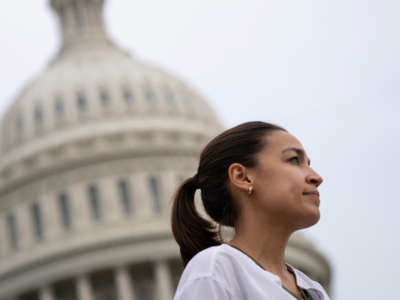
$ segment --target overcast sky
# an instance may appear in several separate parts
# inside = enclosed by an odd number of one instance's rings
[[[138,1],[109,0],[106,7],[106,23],[113,39],[140,59],[149,60],[182,77],[202,94],[214,108],[226,127],[250,120],[271,121],[285,127],[301,140],[312,161],[312,165],[325,180],[321,187],[321,222],[304,232],[329,259],[334,269],[334,298],[339,300],[398,298],[400,273],[400,199],[399,195],[400,147],[400,79],[399,0],[342,0],[328,1],[236,0],[168,1],[154,0]],[[14,0],[4,2],[0,14],[0,113],[28,80],[41,71],[59,46],[57,22],[50,11],[46,0]]]

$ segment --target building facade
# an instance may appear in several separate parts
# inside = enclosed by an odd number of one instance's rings
[[[139,60],[115,45],[106,33],[103,21],[103,0],[51,0],[50,5],[60,21],[62,44],[58,53],[41,74],[24,87],[2,117],[0,129],[0,300],[164,300],[171,299],[182,269],[179,259],[179,250],[172,236],[169,223],[172,197],[177,186],[185,178],[194,174],[197,167],[199,152],[210,139],[221,131],[222,127],[215,114],[202,96],[180,79],[151,64]],[[296,234],[290,242],[287,253],[288,261],[303,270],[329,289],[330,277],[329,263],[303,236]]]

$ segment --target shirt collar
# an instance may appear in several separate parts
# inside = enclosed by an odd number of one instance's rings
[[[295,276],[297,285],[301,288],[302,288],[306,290],[313,290],[317,292],[320,299],[324,299],[324,292],[323,288],[319,285],[315,284],[312,280],[305,276],[303,273],[292,266],[288,264],[287,264],[289,268],[293,271]]]
[[[322,287],[319,285],[314,284],[307,276],[289,264],[285,263],[293,272],[296,279],[296,282],[299,287],[306,290],[314,290],[317,292],[320,299],[324,299],[324,293]],[[282,287],[282,283],[280,277],[269,271],[264,269],[261,265],[246,253],[240,249],[234,246],[230,245],[226,243],[225,245],[230,249],[234,249],[234,251],[238,251],[242,255],[254,262],[257,266],[259,268],[264,271],[271,280],[276,284]]]
[[[280,277],[269,271],[265,269],[254,259],[242,250],[232,245],[226,244],[223,245],[226,245],[229,249],[233,249],[233,250],[238,252],[248,260],[249,259],[262,271],[266,273],[266,274],[270,279],[272,281],[276,284],[280,286],[282,285]]]

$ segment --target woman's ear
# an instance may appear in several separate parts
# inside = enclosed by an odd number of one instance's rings
[[[249,187],[253,185],[253,181],[251,177],[248,173],[248,169],[241,164],[237,163],[234,163],[229,166],[228,170],[228,174],[232,187],[238,188],[239,189],[245,192],[248,192],[249,188]]]

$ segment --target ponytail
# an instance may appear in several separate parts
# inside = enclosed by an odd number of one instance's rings
[[[209,247],[221,244],[218,239],[218,234],[213,224],[200,216],[196,210],[195,203],[195,193],[198,187],[198,177],[194,176],[186,180],[178,189],[173,203],[171,223],[174,236],[180,248],[181,257],[184,265],[185,266],[192,257],[200,251]]]

